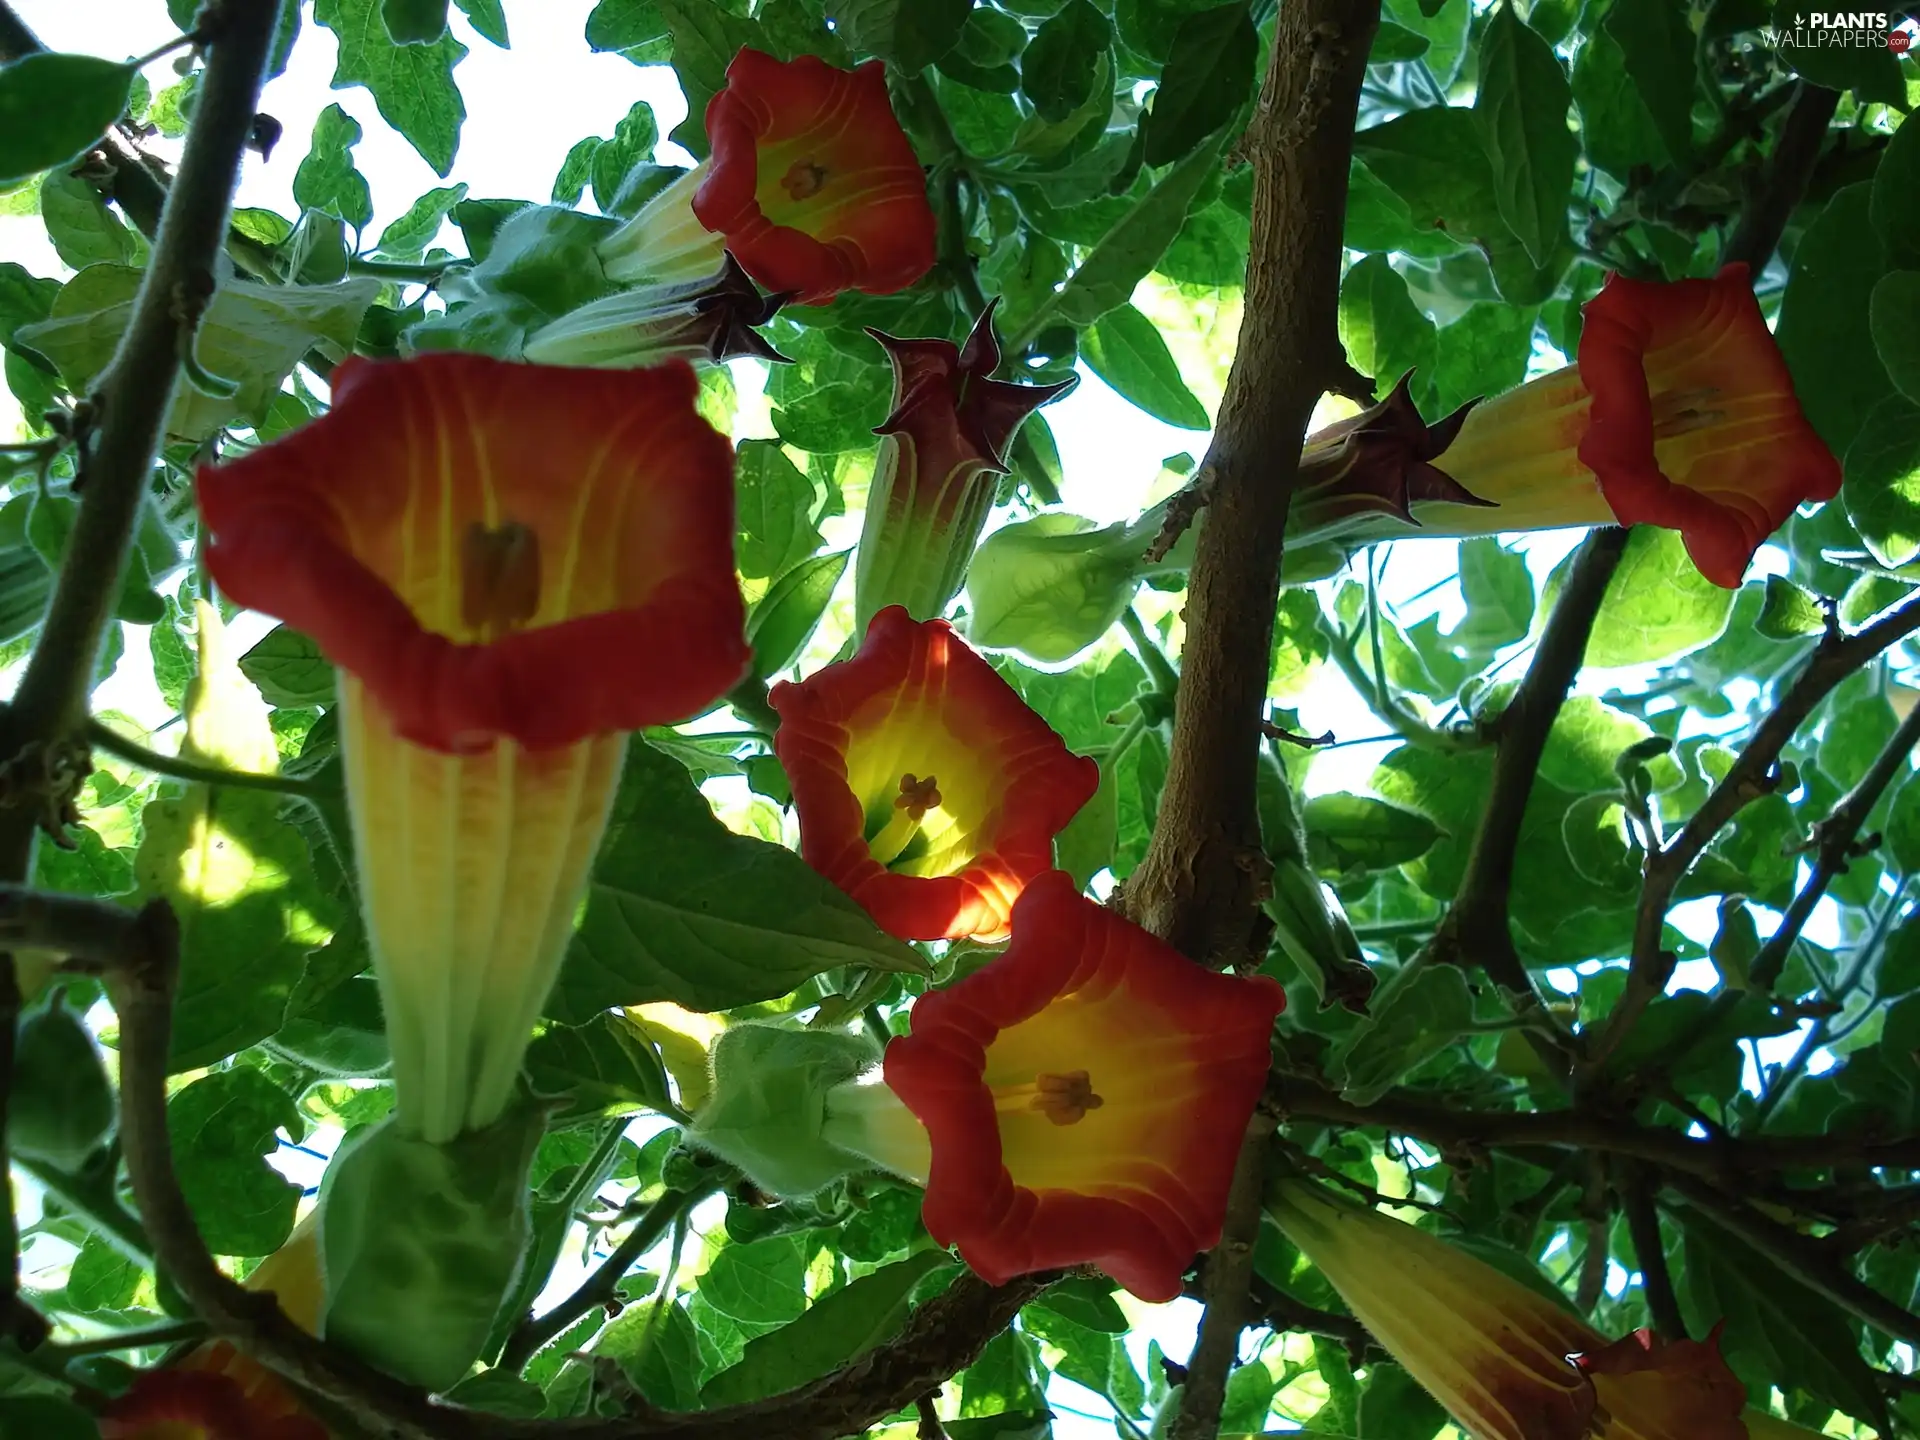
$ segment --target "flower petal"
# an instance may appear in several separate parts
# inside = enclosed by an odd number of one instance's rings
[[[402,361],[349,360],[336,371],[333,409],[286,438],[197,477],[211,574],[231,598],[302,628],[381,702],[403,737],[444,752],[482,751],[503,737],[534,750],[689,717],[723,694],[748,666],[743,609],[732,565],[731,447],[694,410],[698,382],[684,363],[631,371],[572,370],[514,364],[449,352]],[[538,562],[521,629],[489,630],[471,621],[462,545],[506,525],[533,536]]]
[[[927,1127],[933,1152],[923,1219],[936,1240],[957,1245],[969,1265],[991,1282],[1054,1266],[1094,1263],[1142,1299],[1164,1302],[1180,1293],[1184,1268],[1219,1236],[1235,1161],[1269,1067],[1271,1026],[1285,1001],[1280,985],[1265,977],[1242,979],[1205,970],[1110,910],[1080,896],[1067,875],[1054,870],[1032,881],[1013,909],[1013,941],[1006,953],[949,989],[923,995],[911,1009],[911,1032],[888,1045],[885,1082]],[[1079,1071],[1100,1102],[1068,1124],[1006,1098],[1043,1076]]]
[[[1580,375],[1592,398],[1589,427],[1578,449],[1622,524],[1652,523],[1681,531],[1691,556],[1706,577],[1728,588],[1738,586],[1755,549],[1805,501],[1829,499],[1839,492],[1839,464],[1803,417],[1789,373],[1752,292],[1745,265],[1729,265],[1715,279],[1653,284],[1613,275],[1586,309],[1578,360]]]
[[[850,73],[804,53],[785,63],[754,49],[741,49],[728,68],[728,84],[709,102],[704,119],[713,154],[692,203],[700,222],[721,234],[746,271],[770,291],[794,291],[800,304],[821,304],[843,288],[890,294],[919,280],[935,259],[935,224],[920,163],[891,109],[882,63],[871,60]]]
[[[801,853],[810,865],[865,907],[882,929],[904,940],[1003,936],[1014,903],[1027,881],[1052,865],[1052,841],[1098,788],[1098,763],[1074,754],[1000,676],[941,620],[914,621],[897,605],[874,616],[858,654],[799,682],[774,685],[770,699],[781,718],[774,745],[790,779],[801,828]],[[888,811],[908,774],[937,781],[941,803],[925,817],[921,846],[912,858],[889,865],[874,857],[867,833],[870,816]]]
[[[140,1375],[127,1391],[112,1401],[99,1416],[101,1440],[327,1440],[326,1430],[308,1415],[288,1412],[280,1403],[257,1404],[237,1380],[226,1374],[200,1369],[154,1370]],[[280,1398],[287,1394],[275,1379]]]
[[[1748,1428],[1742,1420],[1748,1393],[1721,1355],[1717,1330],[1705,1341],[1661,1342],[1644,1329],[1600,1349],[1577,1356],[1576,1363],[1594,1385],[1598,1413],[1606,1417],[1600,1433],[1604,1440],[1748,1440]]]

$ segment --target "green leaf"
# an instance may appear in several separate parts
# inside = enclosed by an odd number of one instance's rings
[[[1034,1304],[1089,1330],[1124,1335],[1131,1329],[1131,1322],[1112,1296],[1112,1282],[1085,1276],[1073,1276],[1049,1288]]]
[[[466,108],[451,71],[469,52],[448,33],[430,44],[396,45],[389,36],[380,13],[381,0],[314,0],[314,19],[337,35],[338,49],[332,84],[337,89],[357,84],[369,89],[382,115],[443,178],[450,172],[458,145]]]
[[[1766,577],[1764,605],[1757,623],[1759,632],[1771,639],[1788,640],[1823,632],[1826,627],[1826,615],[1815,596],[1781,575]]]
[[[1892,391],[1892,383],[1877,359],[1870,319],[1871,294],[1886,266],[1885,249],[1870,218],[1873,187],[1864,181],[1837,191],[1796,247],[1775,333],[1806,418],[1836,456],[1845,454],[1873,408]]]
[[[758,25],[729,13],[711,0],[653,0],[672,37],[672,62],[688,104],[688,119],[674,130],[671,137],[701,159],[709,152],[702,119],[707,103],[725,84],[725,72],[740,48],[762,43]]]
[[[1463,314],[1442,328],[1436,336],[1436,360],[1431,375],[1435,415],[1445,414],[1471,400],[1500,394],[1519,385],[1526,377],[1538,311],[1529,306],[1484,302],[1470,305]]]
[[[477,34],[498,47],[507,48],[509,44],[508,28],[502,0],[454,0]]]
[[[1603,25],[1624,53],[1625,69],[1633,81],[1663,141],[1667,159],[1676,164],[1685,163],[1692,151],[1691,105],[1696,79],[1695,51],[1697,42],[1684,10],[1664,0],[1614,0]]]
[[[1874,171],[1869,215],[1894,263],[1907,268],[1920,268],[1920,127],[1901,125],[1893,134]]]
[[[281,624],[269,632],[238,661],[240,671],[258,688],[267,702],[278,709],[333,705],[336,692],[334,670],[310,636]]]
[[[1070,0],[1038,28],[1023,53],[1021,66],[1022,90],[1043,120],[1060,123],[1092,98],[1112,36],[1110,20],[1088,0]]]
[[[1447,638],[1451,644],[1475,656],[1490,656],[1500,648],[1526,638],[1534,616],[1534,587],[1524,556],[1501,546],[1498,540],[1489,536],[1463,539],[1459,552],[1459,579],[1468,613]]]
[[[1581,138],[1590,161],[1621,180],[1628,180],[1637,168],[1669,164],[1666,143],[1638,85],[1628,72],[1626,53],[1609,29],[1596,30],[1581,47],[1574,62],[1571,85],[1581,124]]]
[[[1873,101],[1905,109],[1906,91],[1900,58],[1883,43],[1852,45],[1826,43],[1819,31],[1804,24],[1804,12],[1796,8],[1795,0],[1777,0],[1772,15],[1772,28],[1783,37],[1772,49],[1773,56],[1812,82],[1838,90],[1852,90],[1861,102]]]
[[[1481,41],[1478,90],[1474,108],[1493,173],[1500,213],[1537,265],[1545,265],[1563,243],[1568,229],[1567,210],[1579,145],[1566,124],[1572,95],[1563,66],[1550,45],[1519,19],[1512,5],[1497,8]]]
[[[88,1235],[70,1268],[65,1297],[74,1308],[83,1312],[124,1310],[133,1304],[146,1269],[97,1235]]]
[[[744,1404],[800,1386],[890,1340],[904,1324],[912,1294],[928,1276],[951,1265],[943,1251],[929,1249],[882,1268],[824,1296],[781,1329],[749,1341],[739,1362],[716,1375],[699,1393],[704,1406]],[[730,1253],[754,1247],[729,1246],[716,1261],[716,1270]],[[702,1289],[711,1283],[711,1269]]]
[[[142,257],[145,243],[106,206],[97,191],[84,180],[59,170],[44,176],[39,186],[40,212],[49,238],[62,262],[78,271],[99,263],[131,265]]]
[[[1212,423],[1203,404],[1188,389],[1172,355],[1154,324],[1131,304],[1122,304],[1103,314],[1081,335],[1080,354],[1089,367],[1121,396],[1146,413],[1176,427],[1192,430],[1208,430]]]
[[[1888,567],[1904,566],[1920,555],[1920,407],[1897,395],[1884,398],[1868,415],[1845,454],[1842,498],[1849,517],[1874,557]]]
[[[464,182],[450,187],[437,187],[420,196],[403,215],[386,226],[378,240],[375,253],[385,258],[410,261],[419,258],[437,237],[449,213],[466,198],[468,187]]]
[[[84,55],[38,52],[0,67],[0,187],[69,162],[95,144],[127,108],[134,67]]]
[[[1426,36],[1391,20],[1383,20],[1376,32],[1368,57],[1370,65],[1400,63],[1422,58],[1432,46]]]
[[[778,577],[813,554],[823,539],[810,520],[815,496],[813,482],[790,461],[777,441],[749,440],[738,445],[736,464],[736,511],[739,534],[735,552],[740,572],[749,578]]]
[[[1920,783],[1916,783],[1916,777],[1909,775],[1894,792],[1887,813],[1884,829],[1886,852],[1897,872],[1902,875],[1920,874]]]
[[[382,17],[386,31],[393,44],[400,46],[433,44],[446,33],[448,0],[382,0]]]
[[[671,52],[671,42],[666,21],[654,0],[599,0],[586,20],[585,37],[590,48],[597,52],[615,52],[636,64],[657,63],[666,59]]]
[[[1893,383],[1907,399],[1920,403],[1920,271],[1906,270],[1885,274],[1875,285],[1870,300],[1870,326],[1879,357]]]
[[[781,1235],[744,1244],[736,1243],[723,1247],[701,1279],[700,1292],[722,1314],[754,1324],[784,1324],[798,1318],[806,1308],[804,1285],[808,1255],[797,1236]]]
[[[368,183],[355,167],[351,151],[363,135],[360,125],[336,103],[327,105],[315,122],[310,150],[297,169],[293,184],[294,201],[305,208],[330,212],[360,231],[372,221],[373,206]]]
[[[927,66],[943,59],[956,45],[972,10],[972,0],[836,0],[826,7],[837,34],[856,51],[880,56],[903,74],[917,74]]]
[[[850,549],[812,557],[785,571],[755,606],[747,627],[747,638],[753,651],[753,675],[764,680],[788,668],[796,661],[817,628],[854,552]]]
[[[1220,151],[1225,142],[1224,133],[1207,141],[1169,169],[1146,195],[1113,224],[1060,289],[1037,309],[1036,316],[1055,313],[1075,325],[1086,326],[1114,307],[1129,300],[1137,283],[1151,271],[1184,225],[1190,204],[1204,182],[1217,172]]]
[[[591,181],[596,204],[603,214],[616,214],[616,200],[629,173],[637,166],[649,163],[659,137],[656,121],[651,108],[644,100],[635,103],[617,124],[612,138],[597,146],[592,155]]]
[[[174,1093],[167,1105],[167,1129],[173,1145],[174,1169],[207,1247],[216,1254],[258,1256],[276,1251],[290,1234],[301,1191],[265,1162],[280,1147],[275,1131],[283,1128],[297,1141],[306,1129],[293,1099],[256,1069],[237,1068],[212,1074]]]
[[[632,743],[607,833],[594,869],[586,907],[549,1009],[558,1019],[583,1020],[600,1009],[667,999],[696,1010],[726,1009],[787,995],[814,974],[843,964],[922,974],[926,965],[914,950],[882,934],[852,901],[785,848],[732,833],[719,821],[682,767],[641,741]]]
[[[671,1112],[671,1101],[665,1068],[655,1045],[638,1026],[621,1014],[607,1012],[578,1027],[552,1025],[528,1047],[525,1063],[527,1078],[536,1094],[565,1096],[570,1103],[553,1118],[562,1122],[583,1116],[630,1111],[642,1107]]]
[[[1357,870],[1384,870],[1415,861],[1432,847],[1439,835],[1438,827],[1424,815],[1369,796],[1340,793],[1312,796],[1303,806],[1309,853],[1315,869],[1329,879]]]
[[[169,434],[198,442],[239,418],[263,422],[298,360],[319,340],[351,352],[364,314],[380,288],[378,280],[360,279],[327,286],[266,285],[230,278],[217,291],[195,338],[196,356],[206,370],[239,382],[233,396],[215,397],[189,386],[181,389],[168,419]],[[70,281],[55,300],[48,319],[18,331],[20,340],[53,361],[75,393],[83,393],[109,363],[129,322],[142,273],[128,266],[91,265]]]
[[[1412,302],[1406,283],[1384,255],[1370,255],[1351,267],[1342,281],[1339,300],[1339,330],[1341,342],[1354,366],[1374,379],[1378,393],[1386,394],[1410,369],[1415,372],[1414,394],[1417,401],[1430,390],[1437,357],[1436,331],[1431,320]]]
[[[1021,1326],[1062,1351],[1061,1359],[1054,1367],[1055,1373],[1110,1398],[1116,1408],[1128,1416],[1141,1416],[1145,1400],[1144,1387],[1120,1337],[1087,1327],[1035,1305],[1021,1311]]]
[[[1144,163],[1156,167],[1176,160],[1234,116],[1251,92],[1259,40],[1245,0],[1238,0],[1186,16],[1176,31],[1145,128]]]
[[[1623,558],[1603,601],[1586,652],[1587,665],[1620,666],[1667,660],[1710,643],[1725,631],[1737,594],[1708,581],[1693,564],[1677,531],[1638,525],[1631,532]],[[1564,563],[1549,582],[1549,594],[1556,594],[1565,569]]]

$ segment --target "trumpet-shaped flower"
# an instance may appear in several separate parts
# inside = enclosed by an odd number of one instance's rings
[[[1720,585],[1737,587],[1755,550],[1804,502],[1829,499],[1839,490],[1840,467],[1802,414],[1789,374],[1751,290],[1745,265],[1729,265],[1715,279],[1645,283],[1614,276],[1586,307],[1577,363],[1425,428],[1402,389],[1376,410],[1309,438],[1289,538],[1381,539],[1416,525],[1426,534],[1477,534],[1571,525],[1654,524],[1679,531],[1702,574]]]
[[[746,355],[776,362],[788,362],[754,327],[768,323],[791,296],[762,294],[728,251],[715,274],[694,281],[645,286],[599,298],[549,323],[527,336],[523,349],[524,358],[535,363],[630,368],[677,359],[717,362]]]
[[[362,899],[382,991],[402,1126],[435,1142],[490,1124],[506,1109],[532,1025],[552,984],[612,797],[628,730],[694,715],[736,682],[750,659],[733,565],[731,447],[695,413],[696,380],[684,363],[637,371],[566,370],[508,364],[473,355],[437,354],[399,362],[349,362],[336,371],[333,410],[288,437],[198,477],[210,573],[233,599],[306,631],[341,670],[338,718]]]
[[[313,1418],[282,1407],[285,1388],[276,1384],[272,1395],[252,1394],[230,1375],[194,1369],[148,1371],[106,1407],[99,1418],[100,1440],[328,1440],[326,1430]]]
[[[1272,1024],[1285,1003],[1282,988],[1266,976],[1244,979],[1203,969],[1118,914],[1081,896],[1065,873],[1053,871],[1031,882],[1013,909],[1013,941],[1006,952],[957,984],[918,998],[910,1012],[911,1030],[886,1048],[883,1084],[842,1085],[828,1097],[825,1134],[833,1142],[927,1184],[923,1220],[936,1241],[956,1245],[969,1266],[994,1284],[1039,1269],[1093,1263],[1142,1299],[1162,1302],[1179,1294],[1187,1265],[1219,1238],[1234,1165],[1269,1068]]]
[[[1472,1440],[1749,1440],[1744,1386],[1730,1373],[1714,1339],[1661,1344],[1644,1332],[1611,1343],[1559,1303],[1422,1229],[1337,1199],[1312,1184],[1290,1180],[1279,1185],[1270,1205],[1275,1219],[1384,1348],[1449,1411]]]
[[[881,928],[903,940],[1004,936],[1012,908],[1025,883],[1052,865],[1052,841],[1098,788],[1098,764],[1070,753],[1064,743],[985,660],[962,643],[943,620],[914,621],[897,605],[873,617],[858,653],[799,682],[774,685],[770,698],[781,719],[774,744],[789,778],[800,823],[802,855],[814,868],[866,908]]]
[[[888,605],[902,604],[915,620],[939,617],[959,590],[993,504],[1008,445],[1028,414],[1074,387],[1075,379],[1039,387],[991,379],[1001,359],[992,324],[995,301],[982,312],[963,346],[939,339],[900,339],[869,329],[888,355],[894,374],[893,408],[875,432],[881,436],[856,565],[856,615],[862,624]]]
[[[936,224],[919,161],[893,113],[879,60],[846,72],[805,53],[785,63],[753,49],[741,49],[728,67],[726,83],[704,113],[711,158],[661,191],[599,248],[606,274],[617,281],[694,279],[716,267],[723,244],[757,282],[773,292],[790,292],[799,304],[821,304],[844,288],[887,294],[917,282],[934,264]]]

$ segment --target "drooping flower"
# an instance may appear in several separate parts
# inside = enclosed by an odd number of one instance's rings
[[[201,1370],[182,1369],[145,1372],[98,1417],[101,1440],[328,1440],[326,1430],[313,1418],[258,1402],[232,1376]]]
[[[1030,883],[1014,907],[1008,951],[953,986],[921,996],[909,1010],[911,1030],[886,1048],[883,1083],[845,1084],[828,1095],[826,1138],[927,1185],[922,1219],[936,1241],[956,1245],[970,1267],[992,1283],[1047,1268],[1093,1263],[1143,1300],[1164,1301],[1180,1294],[1184,1269],[1219,1238],[1234,1165],[1268,1072],[1272,1024],[1285,1002],[1281,987],[1268,977],[1239,978],[1202,969],[1136,925],[1079,894],[1068,875],[1053,870]]]
[[[1578,525],[1653,524],[1680,531],[1700,572],[1721,586],[1737,587],[1755,550],[1804,502],[1829,499],[1839,491],[1840,466],[1802,415],[1792,381],[1740,265],[1728,265],[1715,279],[1644,283],[1614,275],[1586,308],[1577,362],[1422,431],[1419,418],[1400,391],[1380,408],[1308,439],[1300,497],[1290,518],[1289,539],[1333,537],[1365,541],[1407,534],[1408,522],[1425,534],[1464,535]],[[1342,444],[1352,452],[1357,426],[1372,447],[1351,465],[1328,468]]]
[[[944,620],[914,621],[897,605],[873,617],[858,653],[799,682],[776,684],[769,698],[782,719],[773,744],[789,778],[800,825],[802,855],[814,868],[866,908],[880,927],[901,939],[996,938],[1005,934],[1013,905],[1028,880],[1052,867],[1052,841],[1098,788],[1097,762],[1076,755],[986,662],[957,638]]]
[[[1336,1198],[1304,1181],[1285,1181],[1270,1199],[1271,1214],[1381,1345],[1448,1410],[1472,1440],[1748,1440],[1744,1388],[1727,1367],[1715,1340],[1660,1343],[1643,1333],[1612,1343],[1556,1301],[1422,1229]]]
[[[281,1428],[241,1432],[247,1436],[273,1436],[277,1440],[324,1440],[324,1430],[307,1417],[289,1386],[274,1372],[222,1339],[202,1343],[177,1364],[180,1370],[221,1377],[237,1386],[255,1422],[272,1422]],[[245,1278],[245,1288],[258,1292],[271,1292],[286,1316],[309,1334],[317,1333],[324,1297],[315,1211],[309,1213],[279,1250],[270,1255]],[[148,1383],[144,1377],[135,1388]]]
[[[542,364],[632,368],[678,359],[717,362],[746,355],[784,364],[789,361],[753,328],[767,323],[791,297],[785,294],[763,295],[728,251],[716,273],[695,281],[644,286],[602,297],[551,321],[527,337],[523,349],[524,359]]]
[[[708,103],[705,120],[711,158],[663,189],[599,248],[606,275],[617,281],[693,279],[714,269],[723,243],[755,280],[772,292],[791,292],[799,304],[822,304],[844,288],[888,294],[918,281],[934,264],[936,227],[920,163],[893,113],[879,60],[846,72],[806,53],[784,63],[754,49],[741,49],[727,69],[727,85]]]
[[[695,413],[696,379],[684,363],[637,371],[561,370],[448,353],[395,362],[348,361],[335,373],[333,410],[281,440],[198,476],[209,571],[230,597],[307,632],[341,670],[338,719],[363,903],[385,1010],[402,1125],[434,1141],[491,1124],[507,1106],[527,1040],[558,966],[614,790],[628,731],[695,715],[739,679],[750,659],[733,565],[731,447]]]
[[[962,347],[940,339],[900,339],[869,329],[888,354],[894,373],[893,408],[874,433],[881,435],[856,564],[856,616],[862,624],[888,605],[902,604],[915,620],[939,617],[959,590],[993,504],[1008,445],[1024,420],[1035,410],[1074,387],[1075,379],[1031,387],[990,378],[1001,361],[992,321],[997,302],[989,302]]]

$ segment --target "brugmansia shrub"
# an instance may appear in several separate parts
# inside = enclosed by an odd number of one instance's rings
[[[668,146],[647,103],[570,149],[544,196],[483,199],[493,155],[457,151],[466,107],[555,111],[575,84],[512,50],[544,8],[482,0],[208,0],[84,30],[64,6],[0,4],[0,347],[19,418],[0,439],[0,947],[0,1095],[15,1266],[0,1293],[0,1436],[54,1440],[311,1440],[390,1435],[1048,1437],[1089,1394],[1125,1435],[1517,1440],[1890,1440],[1917,1427],[1920,972],[1914,941],[1920,434],[1920,78],[1890,17],[1720,4],[1081,0],[600,0],[585,21],[598,95],[632,62],[689,102]],[[407,207],[361,144],[375,111],[446,180]],[[294,111],[326,29],[347,103]],[[480,44],[506,51],[511,92],[455,66]]]

